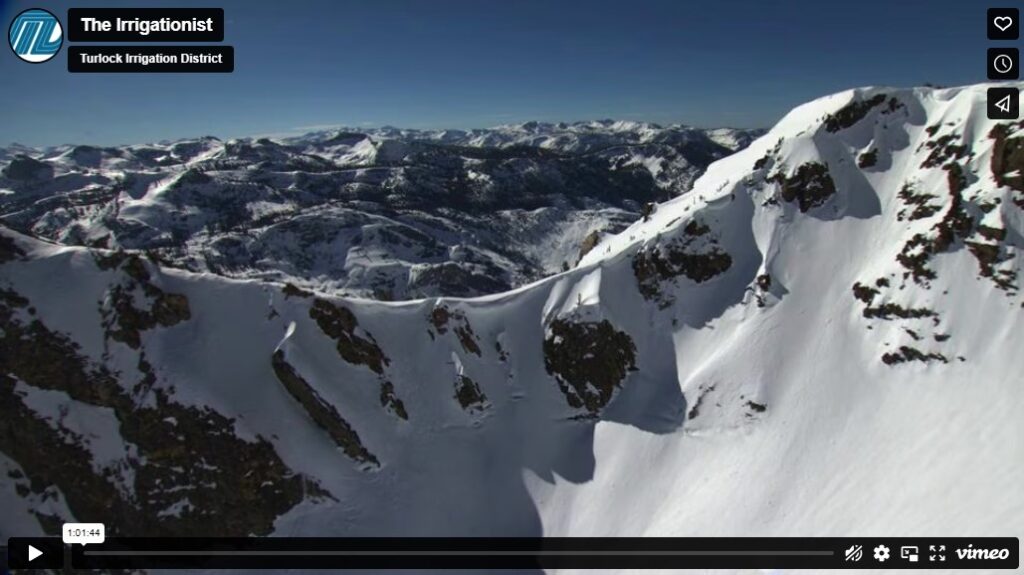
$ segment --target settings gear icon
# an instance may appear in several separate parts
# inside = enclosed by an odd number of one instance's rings
[[[880,562],[884,562],[889,559],[890,555],[890,551],[888,547],[884,545],[880,545],[874,548],[874,558]]]

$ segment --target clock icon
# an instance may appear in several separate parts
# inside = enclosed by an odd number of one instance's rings
[[[988,78],[992,80],[1017,80],[1019,77],[1019,50],[1016,48],[988,48]]]
[[[993,64],[996,71],[1002,74],[1010,72],[1013,67],[1013,59],[1005,54],[1000,54],[994,59]]]

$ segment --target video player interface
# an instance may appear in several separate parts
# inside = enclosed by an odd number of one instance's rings
[[[1024,514],[1024,384],[1019,367],[1024,326],[1024,121],[1020,116],[1020,6],[1012,2],[591,0],[171,1],[0,1],[9,44],[0,65],[0,573],[285,572],[577,573],[1006,572],[1019,570]]]

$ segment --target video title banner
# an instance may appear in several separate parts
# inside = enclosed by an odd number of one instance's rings
[[[224,10],[219,8],[72,8],[68,10],[68,39],[72,42],[222,42],[224,38]]]

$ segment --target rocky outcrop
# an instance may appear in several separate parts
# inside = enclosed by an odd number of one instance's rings
[[[732,257],[721,248],[708,226],[694,218],[683,230],[683,234],[662,244],[657,243],[640,248],[632,259],[632,266],[640,293],[648,300],[657,301],[662,308],[670,306],[674,299],[663,291],[663,284],[681,276],[697,283],[703,283],[726,272],[732,265]]]
[[[303,408],[315,424],[323,429],[346,455],[359,462],[375,467],[379,467],[379,460],[363,446],[358,434],[352,427],[338,412],[335,407],[323,399],[311,385],[287,361],[283,350],[277,350],[272,357],[272,366],[278,379],[290,394]]]
[[[558,319],[552,322],[543,345],[545,367],[555,378],[569,405],[575,408],[583,408],[596,415],[607,405],[630,371],[636,370],[636,347],[627,333],[616,330],[609,321],[577,323]]]
[[[326,335],[336,341],[336,348],[340,356],[347,362],[357,365],[364,365],[377,374],[382,374],[390,361],[371,334],[360,329],[355,315],[346,307],[334,304],[324,299],[316,298],[309,310],[309,315]]]

